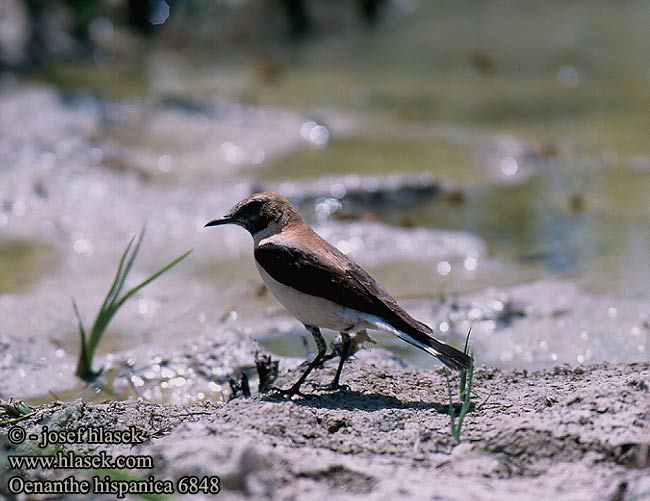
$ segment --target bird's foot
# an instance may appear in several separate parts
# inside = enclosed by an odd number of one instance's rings
[[[339,391],[349,391],[350,387],[347,385],[338,383],[334,381],[327,384],[320,384],[312,383],[312,385],[315,389],[325,391],[330,391],[334,392]]]
[[[340,355],[334,351],[331,352],[326,354],[321,358],[321,359],[314,367],[314,369],[321,369],[323,368],[325,363],[330,360]],[[298,367],[299,368],[303,368],[308,366],[312,363],[308,360],[303,361]]]
[[[310,399],[312,395],[306,394],[300,392],[299,387],[293,386],[287,389],[284,389],[276,387],[271,387],[270,390],[276,395],[282,398],[291,399],[295,396],[299,396],[306,399]]]

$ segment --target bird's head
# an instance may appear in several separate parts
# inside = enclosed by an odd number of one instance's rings
[[[255,194],[237,203],[226,215],[221,218],[208,222],[204,227],[216,226],[227,224],[236,224],[243,227],[253,235],[255,235],[271,228],[281,228],[301,218],[285,197],[276,193],[268,192]]]

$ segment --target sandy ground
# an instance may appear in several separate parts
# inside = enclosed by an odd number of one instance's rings
[[[317,391],[311,398],[289,401],[262,394],[233,400],[223,405],[210,402],[188,406],[165,405],[133,401],[52,403],[37,408],[31,417],[0,427],[3,437],[11,426],[21,425],[29,433],[40,433],[44,426],[59,430],[89,426],[117,430],[134,426],[145,433],[146,439],[138,445],[67,445],[65,450],[89,454],[104,450],[111,454],[150,455],[155,465],[152,471],[131,470],[133,477],[177,480],[185,475],[219,475],[221,483],[220,499],[468,499],[638,500],[650,497],[650,364],[599,364],[572,369],[565,367],[530,373],[480,367],[475,370],[475,388],[479,395],[464,424],[460,444],[450,436],[444,371],[418,369],[405,365],[381,350],[363,351],[345,367],[344,378],[351,390],[329,394]],[[18,446],[3,446],[9,454],[43,454],[32,441]],[[25,474],[30,478],[62,478],[71,472],[38,471]],[[326,382],[333,375],[334,360],[317,372],[315,380]],[[296,370],[283,373],[278,382],[284,386],[296,377]],[[90,473],[79,470],[72,472],[78,479],[90,477]],[[186,495],[186,499],[202,499],[209,495]]]

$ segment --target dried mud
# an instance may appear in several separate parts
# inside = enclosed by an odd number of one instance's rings
[[[218,475],[221,479],[220,499],[543,499],[564,500],[643,499],[650,490],[650,363],[602,364],[573,368],[562,366],[534,373],[480,367],[475,370],[476,403],[466,418],[459,444],[449,434],[448,402],[444,371],[408,368],[382,350],[363,351],[345,367],[344,377],[351,389],[335,393],[316,392],[308,399],[284,400],[265,393],[220,404],[212,402],[181,406],[132,401],[51,403],[35,409],[35,413],[19,423],[29,431],[38,433],[44,425],[52,429],[104,426],[111,430],[135,426],[144,431],[149,439],[135,446],[71,445],[67,449],[82,453],[104,450],[111,454],[145,454],[154,457],[154,477],[175,480],[184,475]],[[334,375],[334,360],[316,372],[315,380],[325,382]],[[26,444],[8,449],[10,453],[34,453],[35,446]],[[278,383],[285,386],[296,377],[296,369],[282,374]],[[11,425],[2,426],[3,436]]]

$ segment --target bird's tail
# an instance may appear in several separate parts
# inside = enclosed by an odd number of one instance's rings
[[[430,331],[426,325],[413,320],[414,325],[406,322],[402,324],[403,330],[391,325],[384,321],[375,322],[376,327],[382,330],[386,330],[392,332],[406,342],[423,350],[439,359],[443,364],[451,369],[459,371],[468,369],[470,364],[470,357],[466,354],[436,339],[429,333]]]
[[[427,336],[428,347],[421,347],[421,348],[437,357],[445,366],[458,371],[468,369],[470,364],[470,357],[466,354],[454,348],[431,337]]]

